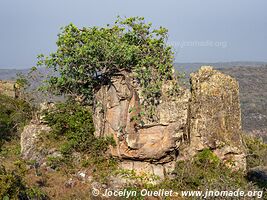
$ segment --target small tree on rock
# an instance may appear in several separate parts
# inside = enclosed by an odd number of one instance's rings
[[[131,73],[141,89],[142,95],[144,100],[143,104],[149,106],[156,104],[155,99],[161,96],[161,86],[164,81],[174,79],[173,72],[173,53],[170,46],[166,45],[167,35],[167,29],[161,27],[158,29],[152,29],[151,23],[145,23],[143,16],[124,19],[118,18],[113,26],[108,25],[105,27],[92,27],[79,29],[75,25],[71,24],[63,28],[58,37],[57,46],[57,51],[47,56],[39,55],[38,65],[44,65],[49,68],[51,68],[56,72],[56,76],[50,76],[47,81],[48,85],[47,89],[58,94],[66,94],[72,97],[82,97],[83,101],[89,104],[93,103],[94,92],[96,88],[109,82],[113,76],[125,73]]]

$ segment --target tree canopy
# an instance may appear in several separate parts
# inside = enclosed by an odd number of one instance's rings
[[[68,94],[71,96],[81,95],[88,103],[92,103],[94,89],[98,86],[106,83],[114,76],[122,71],[126,71],[132,73],[142,89],[142,94],[145,100],[160,96],[162,82],[173,78],[173,53],[171,47],[166,44],[167,36],[167,29],[161,27],[157,29],[152,29],[152,23],[145,23],[144,17],[134,17],[123,19],[119,17],[114,24],[101,27],[78,28],[74,24],[70,24],[62,29],[58,37],[56,52],[52,53],[48,56],[42,55],[38,56],[38,65],[43,65],[54,70],[58,75],[48,77],[48,88],[58,94]]]

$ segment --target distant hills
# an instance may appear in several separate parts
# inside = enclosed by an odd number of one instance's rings
[[[17,75],[18,74],[20,73],[25,74],[30,70],[28,69],[24,69],[18,70],[20,69],[0,69],[0,80],[15,80]]]
[[[265,138],[267,139],[267,66],[257,67],[242,67],[238,66],[240,67],[219,68],[223,73],[228,74],[237,79],[239,83],[240,93],[240,97],[242,114],[243,128],[248,131],[260,130],[259,134],[265,134]]]
[[[184,72],[187,74],[195,71],[201,67],[202,66],[206,65],[210,66],[214,66],[216,68],[224,68],[239,67],[259,67],[266,66],[267,64],[267,62],[254,62],[248,61],[246,62],[237,61],[233,62],[225,62],[207,63],[175,63],[175,68],[180,72]]]
[[[267,64],[267,62],[249,62],[251,61],[245,62],[237,61],[235,62],[226,62],[206,63],[201,62],[197,63],[175,63],[174,65],[176,70],[180,72],[184,72],[187,74],[188,74],[195,71],[201,67],[199,66],[208,65],[213,66],[216,68],[222,68],[237,67],[235,66],[242,67],[259,67],[266,66]],[[16,79],[16,74],[21,73],[25,74],[30,70],[28,69],[10,69],[0,68],[0,80],[12,80]],[[43,70],[44,72],[46,71],[44,70]]]

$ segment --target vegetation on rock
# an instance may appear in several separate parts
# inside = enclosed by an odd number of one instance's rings
[[[69,102],[55,104],[53,108],[46,111],[44,117],[44,119],[48,125],[53,129],[46,137],[43,141],[48,140],[50,141],[48,148],[51,148],[51,142],[57,143],[57,147],[63,155],[63,157],[48,157],[48,164],[53,168],[57,168],[61,166],[64,162],[72,166],[71,161],[76,158],[73,158],[73,153],[80,153],[82,157],[86,157],[79,163],[83,167],[93,165],[92,168],[98,168],[97,173],[93,173],[97,177],[102,179],[110,173],[109,170],[116,168],[116,160],[111,158],[105,155],[109,145],[115,145],[115,140],[111,137],[106,137],[96,138],[94,135],[94,126],[91,112],[89,107],[83,106],[78,103],[67,101]]]
[[[52,128],[52,132],[40,134],[41,149],[48,148],[45,167],[34,161],[28,163],[31,169],[25,170],[20,163],[17,169],[7,168],[10,157],[1,152],[0,161],[7,165],[0,168],[0,198],[9,199],[44,199],[48,197],[33,186],[44,189],[49,195],[52,189],[56,195],[50,197],[65,195],[62,199],[66,197],[65,192],[69,187],[71,195],[66,198],[73,198],[82,199],[81,194],[82,189],[89,189],[93,180],[108,185],[111,176],[121,173],[134,179],[134,184],[130,185],[130,189],[139,190],[145,188],[154,189],[170,189],[175,191],[192,190],[235,190],[239,189],[246,190],[263,190],[255,185],[247,181],[243,171],[234,171],[228,168],[210,149],[201,150],[192,160],[178,162],[171,178],[167,178],[160,183],[155,185],[147,183],[148,177],[136,175],[133,171],[117,171],[117,161],[106,154],[109,146],[116,144],[113,138],[98,138],[94,136],[95,129],[91,109],[95,93],[101,86],[111,84],[112,77],[122,76],[126,79],[130,78],[136,82],[141,91],[143,110],[153,117],[153,110],[162,94],[162,85],[170,79],[177,83],[173,71],[173,54],[170,47],[166,45],[167,29],[161,28],[152,30],[152,24],[146,24],[143,17],[134,17],[123,20],[119,18],[113,26],[84,28],[80,29],[71,24],[63,28],[57,42],[58,48],[56,52],[46,57],[40,55],[38,65],[44,65],[56,72],[55,76],[50,76],[47,81],[48,85],[46,89],[60,95],[64,94],[70,97],[68,101],[56,104],[45,112],[41,123],[47,124]],[[0,149],[1,143],[5,146],[5,154],[16,154],[14,158],[19,158],[19,154],[8,150],[8,143],[18,135],[18,131],[31,117],[31,106],[24,101],[0,95]],[[248,168],[260,165],[266,165],[267,146],[255,138],[245,137],[249,154],[247,160]],[[27,86],[27,81],[22,76],[16,83],[21,87]],[[85,184],[78,189],[74,197],[72,189],[81,182]],[[128,112],[135,113],[136,108],[132,107]],[[127,87],[133,87],[132,83],[126,81]],[[18,151],[18,145],[14,145],[14,151]],[[136,120],[137,116],[133,115],[131,121]],[[3,155],[5,163],[1,160]],[[74,180],[75,176],[80,182]],[[78,98],[80,103],[74,100]],[[86,173],[80,172],[86,169]],[[152,180],[158,180],[156,176]],[[57,190],[64,188],[62,192]],[[139,184],[140,179],[143,183]],[[17,140],[13,140],[18,144]]]
[[[143,104],[146,112],[153,112],[153,105],[158,104],[158,99],[161,95],[161,87],[163,82],[167,80],[174,79],[173,72],[173,53],[170,46],[166,45],[167,33],[167,29],[161,27],[158,29],[152,29],[152,23],[145,23],[144,18],[140,17],[134,17],[125,19],[118,18],[113,26],[108,25],[102,28],[96,27],[83,28],[81,29],[72,24],[64,27],[58,38],[57,44],[58,48],[56,52],[45,57],[40,54],[38,65],[44,65],[55,70],[59,76],[51,76],[48,81],[48,88],[58,94],[67,94],[71,97],[75,97],[79,96],[85,102],[92,104],[95,90],[102,85],[109,83],[112,77],[119,75],[129,76],[129,72],[141,88],[142,95],[144,99]]]

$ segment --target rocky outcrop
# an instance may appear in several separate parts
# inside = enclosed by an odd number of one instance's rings
[[[212,149],[217,156],[226,162],[228,162],[236,168],[245,168],[245,152],[240,132],[241,130],[241,123],[238,84],[236,80],[215,70],[210,67],[203,67],[197,72],[191,75],[191,93],[185,90],[176,96],[172,97],[167,95],[167,91],[171,84],[166,82],[161,89],[163,94],[155,111],[157,122],[152,123],[142,116],[138,116],[143,123],[140,127],[133,118],[140,112],[140,103],[143,99],[139,89],[129,75],[118,76],[112,79],[110,84],[103,86],[95,94],[94,121],[96,129],[95,136],[114,136],[117,146],[111,148],[111,154],[116,157],[122,160],[121,168],[150,172],[162,177],[174,168],[174,164],[177,159],[189,159],[198,152],[206,148]]]
[[[245,169],[245,152],[240,134],[241,128],[241,123],[238,84],[236,80],[215,70],[210,67],[203,67],[197,72],[191,75],[191,93],[185,89],[175,96],[169,96],[167,91],[171,86],[171,82],[164,84],[162,88],[162,95],[155,110],[155,117],[156,121],[150,122],[143,116],[138,115],[141,109],[142,96],[140,90],[133,80],[129,75],[123,75],[113,78],[109,84],[101,87],[96,93],[95,97],[94,114],[94,122],[96,130],[95,136],[113,136],[116,141],[117,146],[110,149],[110,153],[114,156],[122,160],[122,168],[140,171],[151,172],[161,177],[163,177],[174,168],[174,164],[177,159],[189,159],[198,152],[206,148],[212,149],[215,154],[221,159],[237,168]],[[131,119],[138,117],[138,120]]]
[[[172,81],[165,82],[161,88],[162,94],[155,106],[153,120],[151,120],[145,115],[141,114],[144,109],[142,106],[143,99],[141,91],[138,85],[129,73],[122,73],[112,78],[110,82],[105,85],[101,86],[95,91],[93,112],[93,116],[95,128],[95,136],[100,137],[112,136],[115,140],[117,146],[110,146],[109,152],[113,157],[117,157],[121,162],[120,166],[124,169],[133,170],[137,172],[154,174],[162,178],[171,174],[175,166],[176,160],[186,160],[190,159],[198,152],[207,148],[211,150],[222,160],[228,165],[235,169],[246,169],[245,150],[242,142],[241,133],[241,122],[238,84],[236,80],[215,70],[207,65],[191,75],[191,91],[184,89],[176,92],[175,95],[169,95],[174,85]],[[48,131],[51,129],[42,123],[37,123],[25,127],[21,137],[22,154],[23,158],[30,160],[37,160],[41,162],[43,155],[51,154],[45,151],[42,147],[37,145],[39,136],[42,131]],[[44,105],[45,109],[50,106]]]
[[[157,116],[158,121],[154,123],[149,122],[146,118],[138,115],[141,109],[140,104],[141,98],[140,91],[131,78],[123,75],[111,79],[111,84],[102,87],[98,90],[95,96],[94,118],[94,122],[96,130],[95,135],[98,136],[113,136],[116,141],[116,147],[111,147],[111,154],[114,156],[124,160],[129,164],[127,168],[139,170],[146,167],[140,167],[140,161],[157,164],[164,164],[175,160],[177,156],[177,152],[180,142],[183,138],[184,131],[186,127],[187,112],[188,108],[189,92],[185,91],[173,99],[164,94],[160,100],[161,103],[157,107],[155,112]],[[161,165],[162,170],[158,174],[161,176],[164,170],[164,165]],[[137,120],[142,122],[142,125],[138,124]],[[134,119],[140,116],[140,119]],[[167,87],[168,83],[164,85]]]
[[[47,125],[47,123],[44,119],[44,112],[50,110],[54,107],[54,103],[48,102],[44,102],[39,105],[39,110],[31,121],[30,124],[25,126],[21,134],[20,144],[21,146],[21,157],[26,160],[30,161],[34,161],[36,164],[41,165],[46,165],[47,159],[48,158],[53,158],[62,157],[62,155],[59,151],[59,150],[50,146],[46,143],[47,138],[46,137],[52,129],[51,127]]]
[[[245,169],[245,150],[242,142],[241,133],[241,116],[239,96],[239,89],[238,82],[233,78],[218,71],[214,70],[209,65],[201,68],[198,72],[191,74],[191,98],[189,106],[188,130],[190,137],[190,145],[181,152],[181,158],[186,157],[186,158],[191,157],[197,152],[207,148],[212,149],[217,156],[227,163],[233,165],[232,167],[237,168]]]
[[[0,80],[0,94],[3,94],[11,97],[15,97],[15,82],[13,81],[4,81]]]
[[[21,134],[21,138],[20,142],[21,148],[21,157],[25,160],[30,161],[30,163],[34,164],[34,167],[46,166],[47,168],[47,163],[48,159],[55,158],[60,158],[63,156],[62,155],[58,149],[51,147],[45,143],[44,139],[47,135],[52,129],[48,125],[41,123],[39,122],[41,121],[32,120],[30,124],[24,127],[24,129]]]
[[[21,134],[21,154],[22,158],[26,160],[30,160],[35,161],[39,163],[43,162],[43,160],[47,154],[47,149],[43,148],[39,141],[40,141],[40,135],[45,133],[51,131],[51,128],[46,125],[42,124],[36,124],[32,123],[26,126],[25,126],[23,131]]]

